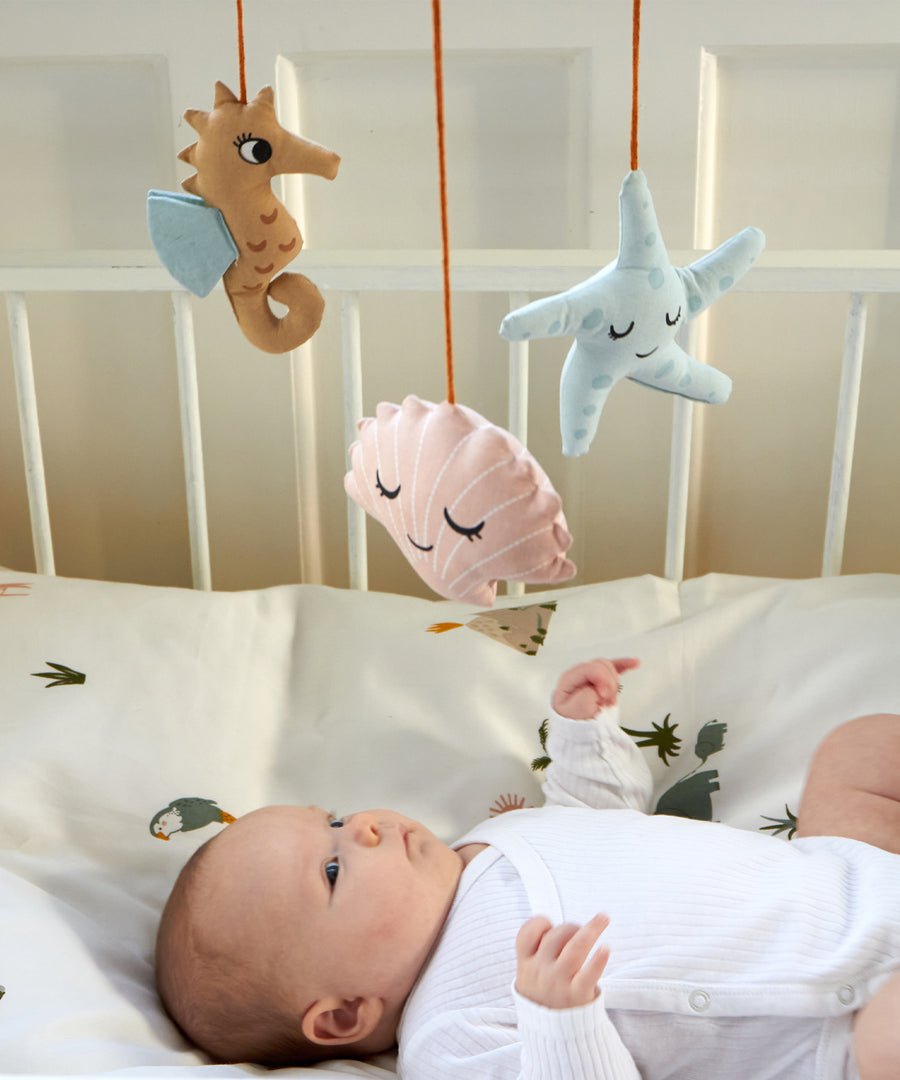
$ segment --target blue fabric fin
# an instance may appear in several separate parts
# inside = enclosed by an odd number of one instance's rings
[[[185,193],[152,190],[148,193],[147,216],[150,239],[162,263],[175,280],[196,295],[205,298],[239,255],[239,251],[219,210],[206,203],[202,198]]]

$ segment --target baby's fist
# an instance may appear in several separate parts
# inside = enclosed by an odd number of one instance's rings
[[[530,918],[521,928],[516,939],[517,963],[516,989],[524,997],[548,1008],[561,1009],[585,1006],[599,996],[598,982],[609,958],[608,950],[600,947],[591,955],[591,951],[610,921],[606,915],[597,915],[583,926],[565,924],[555,927],[545,917]]]
[[[639,666],[640,660],[633,658],[606,659],[600,658],[579,664],[561,674],[552,698],[552,706],[558,714],[571,719],[592,719],[599,710],[616,704],[618,696],[618,675]]]

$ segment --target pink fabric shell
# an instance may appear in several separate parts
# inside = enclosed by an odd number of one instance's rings
[[[489,607],[493,605],[499,579],[552,584],[572,578],[577,569],[564,555],[571,543],[560,499],[538,462],[519,441],[466,406],[429,403],[409,394],[400,406],[382,401],[377,407],[376,416],[359,422],[360,439],[350,447],[351,469],[344,478],[348,495],[385,526],[417,573],[439,596]]]

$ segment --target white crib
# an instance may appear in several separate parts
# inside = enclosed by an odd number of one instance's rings
[[[26,294],[30,292],[168,292],[172,297],[194,588],[212,588],[191,296],[174,284],[153,253],[88,253],[38,261],[33,257],[10,260],[0,267],[0,290],[6,294],[37,572],[54,573],[54,559],[35,391]],[[867,296],[876,293],[900,293],[900,256],[895,252],[811,252],[767,253],[737,290],[786,293],[827,292],[845,295],[848,304],[829,496],[824,522],[822,575],[840,574],[848,504],[865,342]],[[359,294],[367,290],[440,290],[441,284],[438,252],[394,252],[364,260],[340,254],[329,258],[326,253],[305,264],[306,272],[340,305],[345,413],[344,439],[347,446],[355,439],[356,423],[362,416],[362,361],[364,330],[360,325]],[[526,302],[531,294],[566,289],[614,256],[603,252],[549,252],[527,265],[517,252],[460,252],[454,259],[452,282],[454,291],[506,293],[511,310]],[[678,398],[674,403],[665,562],[665,577],[682,580],[687,523],[693,403]],[[508,430],[527,445],[529,343],[510,343]],[[299,484],[303,502],[300,520],[309,570],[304,580],[321,581],[315,477],[307,455],[307,472]],[[352,504],[348,512],[351,587],[367,588],[365,514]],[[309,415],[299,418],[299,430],[314,427],[315,399],[304,394]],[[688,350],[697,353],[703,324],[691,324]],[[695,252],[676,252],[672,261],[681,266],[697,257]],[[521,595],[525,587],[513,585],[513,595]]]

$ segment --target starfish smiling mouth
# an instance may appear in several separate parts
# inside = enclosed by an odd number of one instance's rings
[[[432,551],[433,545],[424,546],[418,543],[407,533],[407,537],[411,544],[418,549],[424,552]]]
[[[654,354],[660,346],[658,346],[648,352],[644,354],[635,353],[635,356],[640,359],[645,359]]]

